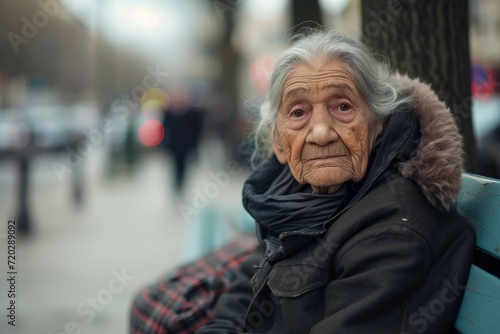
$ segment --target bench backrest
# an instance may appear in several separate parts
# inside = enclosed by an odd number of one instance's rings
[[[462,176],[463,187],[459,195],[457,206],[458,212],[465,217],[474,229],[476,234],[476,250],[463,301],[455,325],[458,331],[465,334],[476,334],[500,333],[500,181],[482,176],[467,173]]]

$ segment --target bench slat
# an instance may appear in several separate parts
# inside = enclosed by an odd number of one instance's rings
[[[473,265],[470,274],[469,279],[463,301],[455,325],[457,330],[462,333],[473,334],[498,334],[500,323],[500,279]]]
[[[476,232],[476,246],[480,249],[494,257],[500,260],[500,181],[477,175],[467,173],[462,176],[463,188],[458,197],[457,208],[458,212],[467,219]]]

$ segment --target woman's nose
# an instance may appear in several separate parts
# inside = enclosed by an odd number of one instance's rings
[[[312,144],[324,146],[339,139],[338,133],[334,129],[334,122],[333,118],[329,113],[327,109],[322,107],[318,108],[313,109],[311,118],[309,122],[308,133],[306,137],[306,142]]]

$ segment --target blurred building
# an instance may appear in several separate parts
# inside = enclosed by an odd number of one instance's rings
[[[95,43],[94,38],[83,24],[69,13],[64,6],[57,1],[44,2],[5,0],[0,3],[0,33],[4,38],[0,39],[0,69],[2,84],[0,106],[4,107],[14,107],[20,104],[21,94],[9,94],[16,89],[26,87],[30,78],[37,77],[46,85],[51,87],[60,92],[63,101],[70,102],[90,93],[93,79],[92,60],[95,53]]]

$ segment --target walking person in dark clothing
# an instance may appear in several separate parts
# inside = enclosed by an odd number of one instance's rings
[[[179,195],[182,191],[185,183],[186,176],[187,162],[190,154],[196,154],[197,149],[202,132],[203,124],[203,117],[201,109],[191,105],[188,93],[185,89],[177,89],[170,95],[171,101],[170,105],[164,115],[163,123],[165,134],[164,146],[171,155],[174,161],[174,189]]]

